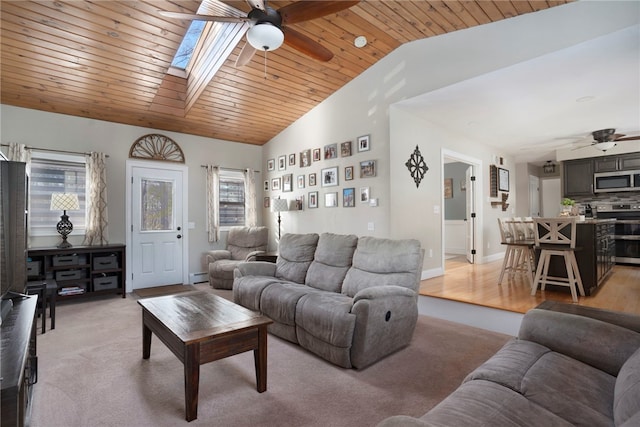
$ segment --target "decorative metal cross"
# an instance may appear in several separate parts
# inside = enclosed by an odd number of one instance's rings
[[[408,160],[405,164],[418,188],[421,181],[423,179],[426,172],[429,169],[424,160],[424,158],[421,154],[417,144],[415,149]]]

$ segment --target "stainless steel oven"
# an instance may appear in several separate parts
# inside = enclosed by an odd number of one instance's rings
[[[615,232],[614,237],[615,241],[616,255],[615,259],[616,263],[636,264],[640,264],[640,204],[611,204],[597,206],[596,211],[597,218],[615,218]]]

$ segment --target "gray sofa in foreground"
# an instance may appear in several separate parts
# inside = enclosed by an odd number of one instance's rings
[[[264,314],[275,322],[268,327],[271,333],[295,343],[336,365],[347,368],[363,368],[408,344],[412,338],[418,317],[417,298],[423,259],[423,252],[417,239],[396,240],[326,233],[322,234],[285,234],[280,241],[277,263],[251,262],[239,264],[234,273],[233,298],[236,303]]]
[[[377,427],[421,426],[526,427],[580,426],[591,427],[603,426],[632,427],[640,426],[640,317],[631,315],[569,304],[551,303],[549,309],[535,308],[525,315],[517,338],[510,341],[490,359],[466,377],[461,386],[435,407],[418,419],[407,416],[395,416],[382,421]]]

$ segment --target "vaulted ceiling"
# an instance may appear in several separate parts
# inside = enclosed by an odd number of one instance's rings
[[[246,66],[236,67],[235,62],[245,42],[243,38],[215,73],[203,66],[203,72],[188,78],[178,77],[167,73],[174,55],[191,21],[164,17],[158,11],[197,12],[200,1],[4,1],[0,3],[1,21],[1,100],[3,104],[259,145],[264,144],[315,106],[403,43],[484,24],[566,3],[570,1],[505,1],[363,1],[349,9],[320,18],[292,25],[295,30],[319,42],[335,55],[329,62],[322,62],[306,56],[286,45],[266,55],[259,51]],[[244,0],[223,2],[246,13],[251,9]],[[363,34],[369,43],[363,48],[354,47],[354,39]],[[270,1],[268,5],[276,9],[294,3],[289,1]],[[189,85],[198,87],[194,92],[189,90]]]

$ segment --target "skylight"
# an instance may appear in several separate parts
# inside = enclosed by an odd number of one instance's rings
[[[205,21],[195,20],[190,25],[183,39],[171,64],[171,66],[181,70],[186,70],[189,63],[195,50],[195,47],[201,35],[206,23]]]

